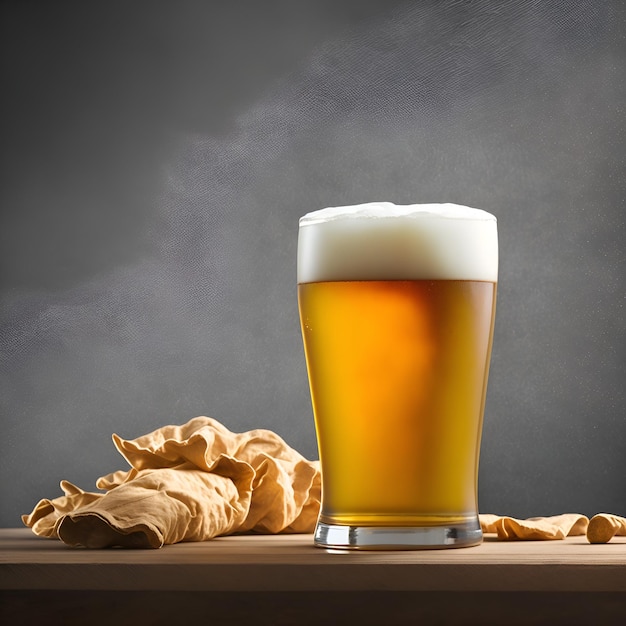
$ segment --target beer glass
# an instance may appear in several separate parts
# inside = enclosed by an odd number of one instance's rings
[[[412,549],[472,546],[482,541],[477,504],[477,477],[482,425],[495,314],[498,256],[496,217],[484,211],[451,204],[397,206],[389,203],[371,203],[357,206],[329,208],[307,214],[300,219],[297,266],[299,311],[322,474],[322,503],[314,538],[316,546],[343,549]]]

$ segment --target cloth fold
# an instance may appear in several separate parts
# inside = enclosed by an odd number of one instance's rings
[[[545,517],[535,517],[521,520],[512,517],[487,514],[480,514],[480,520],[481,528],[484,533],[496,533],[499,539],[504,540],[552,540],[563,539],[567,536],[580,535],[585,535],[590,520],[586,516],[578,514],[567,514]]]
[[[60,483],[65,495],[58,498],[41,500],[30,514],[21,518],[39,536],[56,537],[68,544],[96,548],[112,546],[157,548],[167,544],[185,541],[203,541],[219,535],[248,532],[269,533],[312,532],[319,512],[321,489],[319,462],[306,460],[275,433],[261,429],[235,434],[212,418],[199,416],[180,426],[166,426],[133,440],[126,440],[113,434],[114,445],[131,466],[131,470],[114,472],[98,479],[95,485],[106,493],[87,492],[66,481]]]

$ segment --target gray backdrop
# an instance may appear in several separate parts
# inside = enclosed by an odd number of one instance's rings
[[[384,200],[400,203],[450,201],[485,208],[499,217],[501,260],[498,315],[481,458],[480,511],[522,516],[609,511],[626,516],[626,404],[624,200],[625,15],[623,2],[450,1],[86,2],[21,2],[1,3],[2,86],[1,275],[1,525],[15,527],[40,497],[57,497],[61,478],[93,490],[96,477],[127,466],[110,443],[111,432],[128,438],[205,413],[234,429],[272,428],[309,458],[317,455],[297,313],[295,274],[297,221],[300,214],[326,206]]]

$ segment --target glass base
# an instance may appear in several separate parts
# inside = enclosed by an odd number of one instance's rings
[[[475,546],[482,542],[482,533],[478,519],[473,522],[469,522],[439,526],[407,527],[374,527],[337,525],[318,522],[316,528],[314,536],[314,543],[316,547],[351,550],[409,550],[454,548]]]

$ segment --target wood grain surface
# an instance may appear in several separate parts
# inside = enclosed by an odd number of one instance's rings
[[[26,529],[0,529],[0,588],[4,589],[262,591],[355,591],[378,590],[411,591],[497,591],[626,592],[626,538],[616,537],[608,544],[590,545],[583,536],[554,541],[501,542],[488,535],[480,546],[446,550],[345,552],[314,548],[311,535],[235,536],[218,538],[208,542],[175,544],[158,550],[131,550],[119,549],[91,550],[70,548],[56,540],[38,538]]]
[[[481,546],[459,549],[423,551],[334,552],[313,547],[311,535],[222,537],[208,542],[171,545],[159,550],[90,550],[70,548],[58,541],[38,538],[27,529],[4,529],[0,531],[0,619],[3,624],[41,624],[69,626],[130,625],[169,626],[182,623],[279,625],[356,624],[360,626],[429,624],[600,625],[621,624],[626,611],[626,538],[615,538],[606,545],[589,545],[583,536],[560,541],[502,542],[488,535]]]

